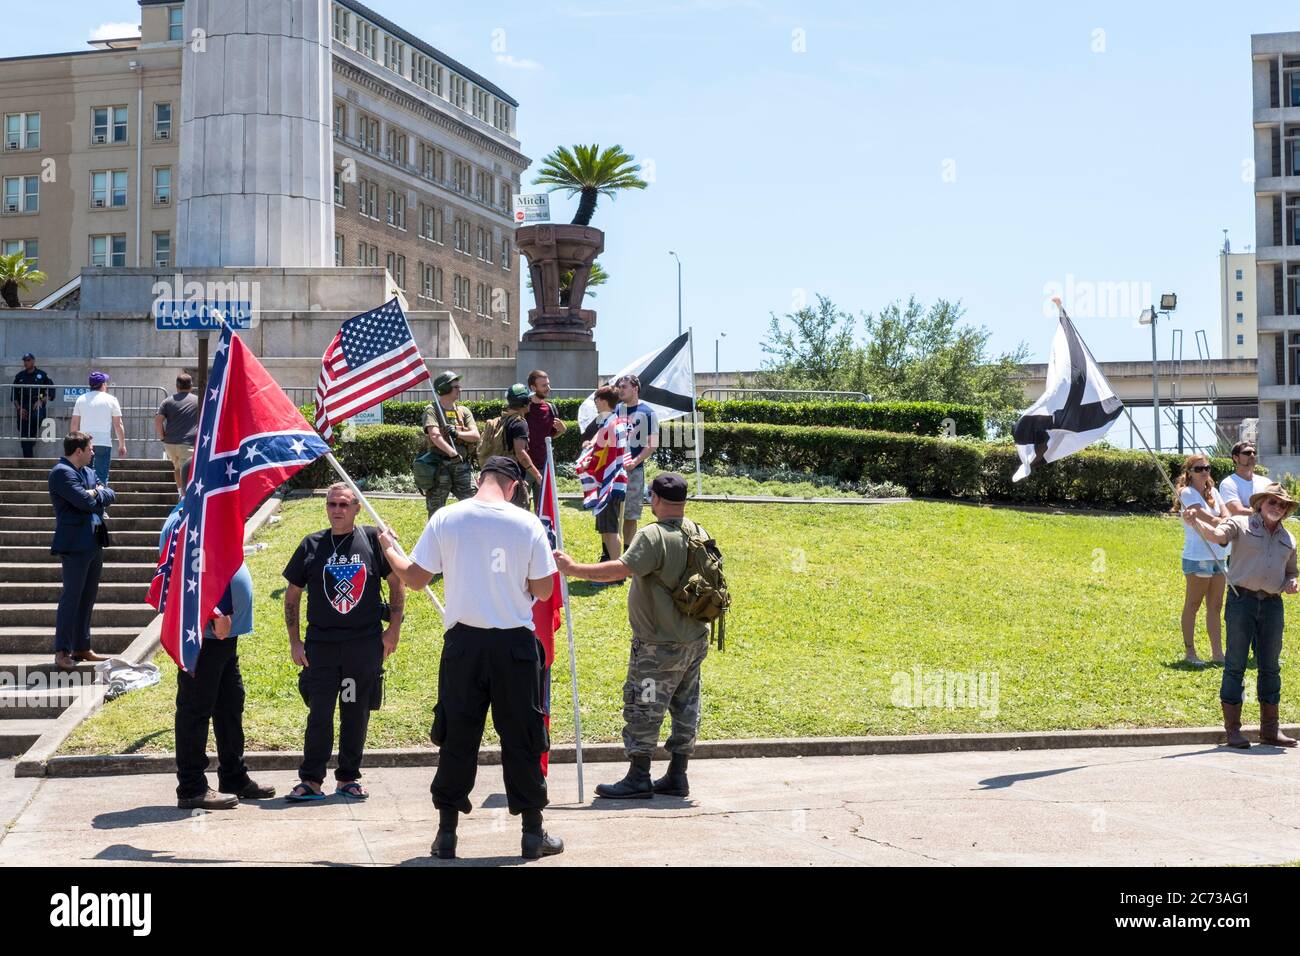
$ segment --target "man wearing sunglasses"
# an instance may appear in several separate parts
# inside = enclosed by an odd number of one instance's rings
[[[1255,443],[1248,441],[1239,441],[1232,447],[1232,458],[1235,468],[1234,473],[1225,477],[1219,487],[1228,515],[1250,515],[1252,510],[1249,504],[1252,496],[1268,487],[1270,482],[1266,478],[1255,475],[1257,456]]]

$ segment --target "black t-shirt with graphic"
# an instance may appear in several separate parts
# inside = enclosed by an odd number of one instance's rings
[[[303,539],[282,574],[288,582],[307,591],[307,620],[306,641],[338,642],[379,636],[383,629],[381,614],[382,595],[380,583],[392,570],[378,542],[378,529],[368,526],[358,526],[346,536],[333,535],[329,529],[308,535]]]

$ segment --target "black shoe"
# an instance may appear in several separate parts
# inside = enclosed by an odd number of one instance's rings
[[[686,771],[689,758],[685,755],[673,754],[671,758],[670,765],[664,776],[654,781],[653,786],[654,793],[667,796],[684,797],[689,796],[689,786]]]
[[[598,785],[595,789],[596,796],[609,799],[649,799],[655,794],[649,773],[650,757],[632,757],[626,777],[617,783]]]
[[[452,859],[456,858],[457,835],[455,830],[447,830],[440,827],[431,846],[431,855],[440,859]]]
[[[276,796],[276,790],[273,786],[260,785],[249,779],[241,788],[234,790],[222,788],[220,792],[226,794],[233,794],[238,800],[249,800],[268,799]]]
[[[238,808],[239,800],[235,795],[224,795],[209,789],[204,794],[192,797],[178,799],[178,808],[183,809],[223,810]]]
[[[523,832],[521,843],[521,854],[526,859],[538,859],[544,856],[552,856],[563,852],[564,845],[562,840],[543,831],[539,833]]]

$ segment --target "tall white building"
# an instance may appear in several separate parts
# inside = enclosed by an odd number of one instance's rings
[[[1220,280],[1222,357],[1226,359],[1254,359],[1258,355],[1256,294],[1257,274],[1255,253],[1251,252],[1232,253],[1226,241],[1219,257],[1219,270]]]

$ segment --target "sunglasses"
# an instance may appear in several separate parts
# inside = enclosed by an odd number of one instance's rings
[[[1244,450],[1238,453],[1238,457],[1256,457],[1256,451],[1252,450]]]
[[[1211,466],[1207,465],[1198,465],[1192,467],[1191,471],[1195,473],[1203,473],[1211,471]]]

